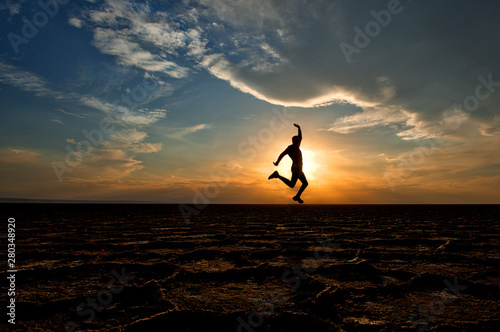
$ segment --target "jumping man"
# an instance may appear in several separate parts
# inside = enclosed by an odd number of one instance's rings
[[[302,140],[302,135],[300,127],[297,123],[293,125],[298,128],[298,136],[293,136],[292,139],[293,144],[288,146],[285,151],[281,153],[276,162],[273,162],[274,166],[278,166],[281,160],[285,155],[289,155],[293,162],[291,170],[292,172],[292,176],[290,180],[279,175],[278,171],[276,171],[269,176],[268,179],[278,178],[291,188],[294,188],[299,178],[302,184],[296,196],[293,197],[293,200],[298,202],[302,204],[304,202],[300,197],[302,193],[308,185],[307,180],[302,170],[303,163],[302,162],[302,154],[300,149],[300,145]]]

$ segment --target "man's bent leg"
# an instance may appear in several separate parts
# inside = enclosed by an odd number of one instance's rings
[[[299,173],[298,172],[294,172],[293,171],[291,180],[289,180],[280,175],[280,176],[277,177],[285,183],[285,184],[291,188],[294,188],[299,177]]]
[[[291,181],[286,178],[282,177],[284,176],[279,175],[278,178],[283,181],[286,185],[292,188],[293,188],[291,184]]]
[[[296,196],[296,197],[300,197],[301,195],[308,185],[308,182],[303,172],[300,172],[299,178],[302,183],[302,184]]]
[[[279,179],[285,183],[285,184],[291,188],[295,187],[295,185],[297,182],[298,176],[293,176],[292,174],[292,179],[290,180],[280,175],[278,178]]]

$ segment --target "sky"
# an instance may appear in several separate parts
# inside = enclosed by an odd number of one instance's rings
[[[20,1],[6,0],[0,4],[0,198],[16,198],[204,204],[211,203],[265,203],[290,204],[299,186],[288,188],[280,181],[266,178],[277,169],[284,177],[290,177],[291,160],[286,156],[277,168],[272,164],[297,133],[294,122],[302,126],[304,169],[309,185],[301,197],[309,204],[447,203],[500,203],[500,42],[500,4],[496,1],[432,0],[372,1],[323,0],[188,0],[170,1],[66,0]]]

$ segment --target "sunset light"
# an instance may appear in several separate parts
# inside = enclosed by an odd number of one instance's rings
[[[316,163],[315,158],[315,154],[313,151],[305,150],[306,151],[302,151],[303,155],[304,164],[303,165],[303,170],[306,175],[307,175],[308,179],[314,179],[317,174],[318,169],[318,165]]]
[[[0,13],[0,209],[4,215],[0,236],[5,280],[2,331],[122,331],[221,332],[498,331],[500,300],[499,256],[500,205],[500,1],[421,0],[1,0]]]
[[[0,196],[8,198],[182,203],[195,201],[201,188],[211,188],[218,193],[205,198],[209,203],[291,203],[298,189],[267,179],[275,170],[288,179],[292,177],[290,156],[285,156],[277,168],[272,163],[292,142],[299,123],[303,132],[302,150],[303,172],[310,185],[304,192],[305,203],[479,203],[497,203],[500,196],[499,153],[500,100],[498,62],[491,41],[492,31],[470,34],[466,27],[446,15],[439,15],[441,21],[419,21],[422,13],[429,14],[424,4],[393,1],[359,5],[354,2],[322,1],[273,1],[206,0],[140,2],[108,0],[76,2],[36,2],[8,0],[0,9],[4,33],[0,35],[0,85],[2,121],[0,156],[3,183]],[[463,12],[481,11],[477,5],[462,3]],[[468,47],[445,46],[451,40]]]

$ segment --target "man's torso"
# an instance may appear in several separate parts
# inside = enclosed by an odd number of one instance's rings
[[[293,161],[292,168],[300,168],[301,171],[302,167],[302,154],[300,148],[290,144],[286,150],[287,153]]]

